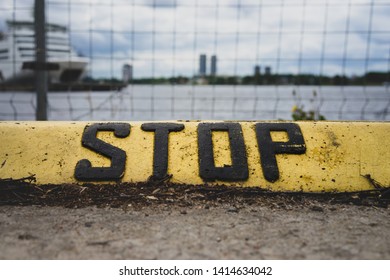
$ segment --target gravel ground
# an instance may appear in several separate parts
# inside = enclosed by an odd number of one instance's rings
[[[90,188],[51,187],[27,192],[0,192],[0,259],[7,259],[390,259],[390,208],[379,197],[353,194],[343,195],[331,195],[275,194],[258,191],[246,191],[221,188],[213,190],[206,188],[164,186],[118,187],[114,190]]]

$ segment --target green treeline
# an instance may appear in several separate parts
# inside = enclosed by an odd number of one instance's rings
[[[343,75],[327,76],[323,75],[303,74],[296,75],[290,74],[262,74],[247,76],[208,76],[191,78],[182,76],[166,78],[162,77],[152,78],[136,78],[128,82],[130,84],[186,84],[225,85],[326,85],[330,86],[351,85],[368,85],[372,86],[377,85],[389,85],[390,81],[390,72],[369,72],[364,75],[351,77]],[[84,82],[95,83],[121,83],[122,81],[118,79],[93,79],[89,77],[84,80]]]

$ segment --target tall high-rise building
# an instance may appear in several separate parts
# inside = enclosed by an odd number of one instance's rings
[[[206,61],[207,59],[205,54],[201,54],[200,56],[199,65],[199,75],[201,76],[205,76],[206,74]]]
[[[271,75],[271,67],[270,66],[266,66],[265,69],[265,75]]]
[[[256,85],[260,84],[260,79],[261,67],[258,65],[257,64],[254,68],[254,82]]]
[[[217,56],[215,55],[214,54],[211,58],[211,67],[210,72],[211,70],[210,74],[213,76],[215,76],[217,73]]]
[[[123,83],[126,84],[127,84],[132,81],[133,72],[133,68],[132,65],[126,64],[124,64],[122,70],[122,75]]]
[[[260,76],[261,68],[259,65],[256,65],[254,68],[254,75],[255,77]]]

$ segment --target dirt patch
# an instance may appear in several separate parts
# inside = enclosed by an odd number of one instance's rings
[[[254,188],[233,188],[229,187],[174,185],[167,182],[150,182],[142,184],[93,185],[52,185],[38,186],[31,182],[8,183],[0,186],[0,259],[390,259],[390,244],[389,195],[384,189],[355,193],[324,193],[320,194],[296,193],[276,193]]]
[[[179,206],[174,204],[153,204],[138,210],[130,206],[123,209],[91,206],[78,209],[59,207],[31,206],[0,206],[0,259],[390,259],[390,241],[388,237],[390,228],[389,209],[339,204],[331,205],[310,200],[297,204],[286,203],[271,199],[263,206],[259,204],[219,203],[214,206],[206,205]]]
[[[203,205],[214,206],[220,204],[227,203],[232,205],[237,204],[239,208],[245,205],[259,205],[278,208],[301,207],[310,207],[315,203],[357,205],[387,208],[390,202],[390,193],[385,189],[377,189],[370,191],[351,193],[283,193],[271,192],[257,188],[237,188],[222,186],[203,186],[178,185],[160,181],[138,184],[94,185],[49,185],[37,186],[32,183],[20,182],[4,184],[0,188],[0,205],[20,205],[63,206],[69,208],[80,208],[90,206],[118,208],[131,206],[137,209],[153,205],[171,205],[184,206]]]

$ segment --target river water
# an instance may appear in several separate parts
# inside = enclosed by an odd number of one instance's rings
[[[318,115],[322,115],[328,120],[390,120],[390,88],[382,86],[344,86],[224,86],[159,85],[131,85],[118,91],[90,92],[57,92],[48,94],[48,115],[50,120],[81,120],[104,121],[125,120],[134,121],[194,119],[209,120],[275,120],[279,119],[292,120],[292,107],[297,106],[306,111],[313,110]],[[36,100],[35,94],[31,92],[0,92],[0,120],[34,120],[35,116]]]

